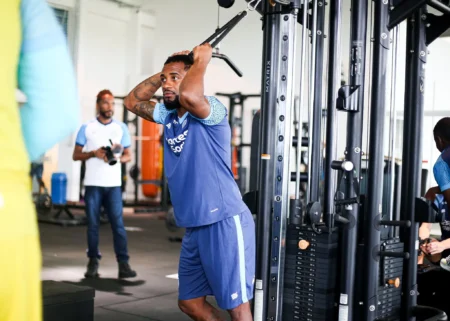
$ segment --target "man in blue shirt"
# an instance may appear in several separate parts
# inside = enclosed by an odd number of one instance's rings
[[[186,233],[183,239],[179,268],[179,308],[194,320],[222,320],[217,310],[206,301],[206,296],[214,295],[220,308],[228,310],[233,321],[251,321],[252,317],[249,302],[253,297],[253,290],[255,263],[255,225],[249,210],[243,201],[231,169],[231,131],[227,118],[227,109],[217,98],[204,95],[204,76],[212,55],[212,48],[208,43],[194,48],[192,58],[187,51],[177,53],[168,58],[161,72],[145,80],[133,89],[123,102],[127,109],[145,119],[164,125],[164,170],[167,178],[177,226],[186,228]],[[159,104],[149,100],[161,86],[165,103]]]
[[[440,224],[442,236],[440,242],[431,242],[421,249],[427,254],[435,255],[441,253],[443,257],[440,263],[441,267],[450,271],[450,217],[447,205],[450,201],[450,117],[440,119],[434,129],[434,137],[437,148],[441,153],[433,168],[434,177],[439,186],[429,189],[425,197],[428,199],[433,200],[438,208],[442,213],[442,220]],[[431,229],[431,224],[423,224],[418,234],[422,238],[428,237]]]

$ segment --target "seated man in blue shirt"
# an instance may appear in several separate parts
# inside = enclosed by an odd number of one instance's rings
[[[437,149],[442,152],[435,164],[433,170],[434,176],[438,186],[429,189],[425,197],[434,201],[439,210],[443,215],[440,224],[442,236],[440,242],[431,242],[421,249],[427,254],[435,255],[441,253],[443,257],[440,262],[441,267],[450,271],[450,217],[447,205],[450,201],[450,118],[446,117],[438,121],[434,129],[434,137]],[[431,224],[425,223],[420,228],[419,235],[422,239],[430,235]]]
[[[164,171],[167,178],[177,226],[186,228],[186,233],[183,239],[179,267],[179,308],[194,320],[223,320],[216,309],[206,301],[206,296],[214,295],[220,308],[228,310],[233,321],[251,321],[252,317],[249,302],[252,298],[255,268],[255,226],[251,213],[243,201],[231,169],[231,130],[229,125],[225,106],[215,98],[204,94],[204,76],[212,55],[212,48],[208,43],[193,49],[193,58],[188,55],[189,51],[177,53],[167,59],[161,72],[145,80],[130,92],[124,103],[127,109],[145,119],[164,125]],[[162,87],[164,103],[160,104],[148,100]]]

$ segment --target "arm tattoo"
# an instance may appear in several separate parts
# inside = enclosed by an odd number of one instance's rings
[[[145,102],[140,102],[135,105],[133,110],[132,111],[137,115],[147,120],[154,122],[153,114],[155,109],[155,103],[148,101],[143,101]]]
[[[145,80],[140,84],[137,86],[133,92],[135,98],[140,101],[147,101],[152,98],[156,91],[160,88],[161,84],[161,80],[159,79],[159,75],[157,76],[153,76]]]

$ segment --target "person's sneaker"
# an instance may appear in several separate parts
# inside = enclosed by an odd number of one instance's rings
[[[445,257],[447,258],[442,258],[440,262],[440,264],[441,268],[445,269],[445,270],[450,272],[450,256]]]
[[[98,271],[99,264],[98,263],[98,259],[96,258],[90,258],[87,266],[87,270],[85,274],[85,277],[88,278],[95,278],[99,276]]]
[[[132,278],[137,276],[137,273],[133,270],[131,268],[128,262],[119,262],[119,278]]]

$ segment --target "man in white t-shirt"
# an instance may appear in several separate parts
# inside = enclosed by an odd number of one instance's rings
[[[108,90],[101,90],[97,96],[97,117],[83,125],[78,132],[72,160],[86,161],[86,169],[84,181],[85,189],[85,203],[88,226],[88,247],[87,254],[89,261],[85,277],[98,277],[98,262],[101,256],[98,246],[99,241],[98,232],[100,221],[101,207],[104,206],[110,222],[113,233],[114,247],[117,261],[119,265],[119,278],[129,278],[138,275],[130,268],[127,244],[127,236],[122,219],[123,207],[121,185],[121,164],[131,160],[130,147],[131,143],[128,128],[124,123],[116,121],[112,118],[114,113],[114,95]],[[114,154],[116,161],[113,165],[108,159],[106,150],[107,146],[114,150],[118,148],[120,152]]]

